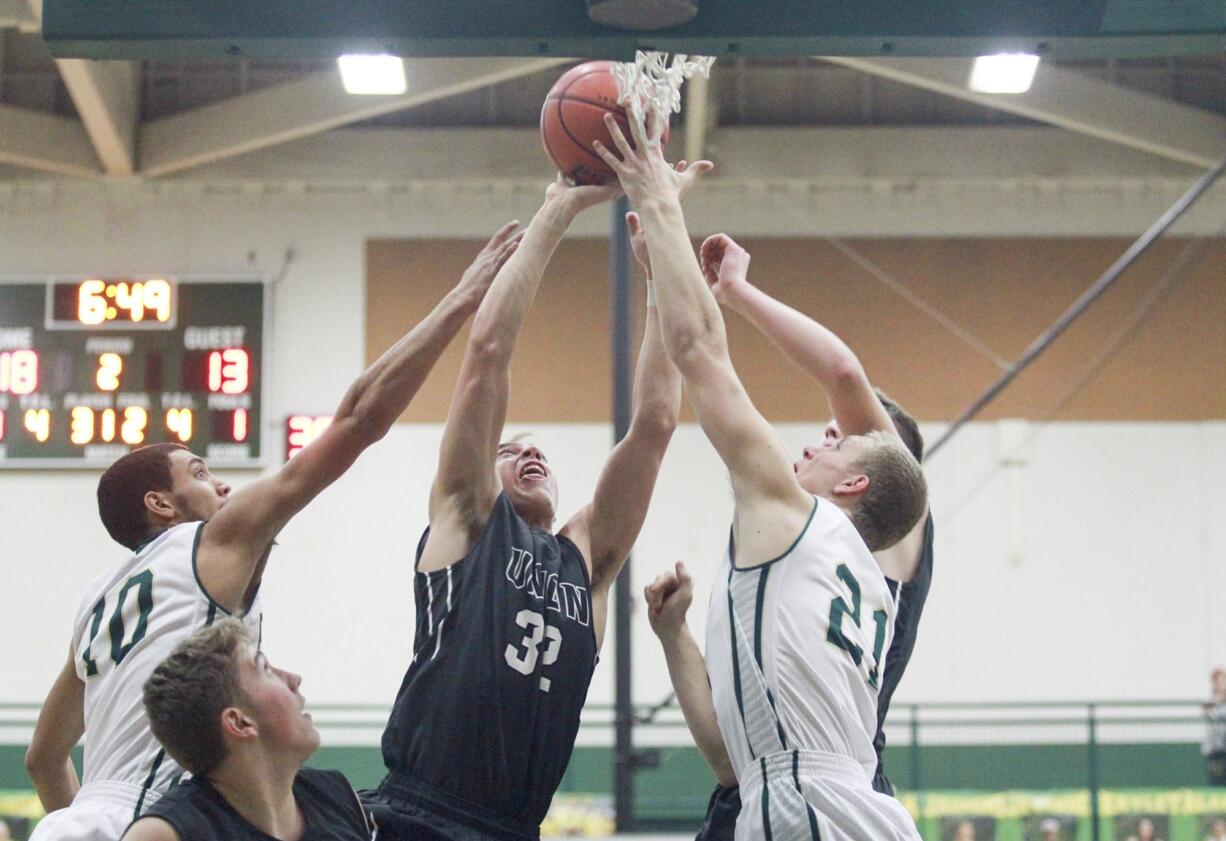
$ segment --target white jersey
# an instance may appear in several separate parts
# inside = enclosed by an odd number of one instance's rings
[[[183,770],[166,755],[150,731],[141,695],[147,679],[178,643],[228,613],[209,598],[196,576],[195,553],[203,523],[195,522],[171,527],[96,579],[86,593],[76,618],[73,640],[77,673],[85,684],[84,715],[86,734],[82,783],[119,783],[140,787],[134,810],[149,805],[145,793],[164,791]],[[258,597],[244,618],[258,640],[262,614]]]
[[[877,694],[894,626],[895,604],[884,575],[850,520],[834,503],[817,498],[804,531],[783,556],[752,567],[735,568],[730,545],[715,581],[708,612],[706,658],[714,703],[725,745],[742,787],[743,808],[736,836],[786,838],[918,838],[913,822],[895,799],[871,791],[877,760],[872,740],[876,730]]]

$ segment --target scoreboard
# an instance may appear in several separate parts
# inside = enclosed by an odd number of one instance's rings
[[[0,468],[104,467],[135,447],[158,442],[180,442],[216,467],[253,467],[263,463],[261,436],[264,347],[269,292],[263,280],[159,277],[117,278],[58,278],[0,280]]]

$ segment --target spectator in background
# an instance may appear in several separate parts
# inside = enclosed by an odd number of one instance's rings
[[[1212,821],[1210,835],[1205,836],[1205,841],[1226,841],[1226,819],[1222,818],[1217,818]]]
[[[9,826],[6,820],[2,817],[0,817],[0,841],[10,841],[12,838],[12,834]]]
[[[1129,837],[1128,841],[1164,841],[1157,835],[1154,822],[1148,818],[1143,818],[1138,822],[1135,834]]]
[[[1204,704],[1207,726],[1205,738],[1202,747],[1202,753],[1205,759],[1208,781],[1211,786],[1226,786],[1226,670],[1218,668],[1211,671],[1211,699]]]
[[[976,835],[974,823],[969,820],[964,820],[959,822],[955,829],[952,837],[952,841],[976,841]]]
[[[1054,818],[1046,818],[1041,822],[1039,827],[1042,841],[1062,841],[1061,829],[1060,822]]]

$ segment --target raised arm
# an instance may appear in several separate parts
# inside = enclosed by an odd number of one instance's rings
[[[692,169],[679,173],[665,162],[658,139],[649,138],[640,120],[630,118],[635,141],[633,149],[612,119],[605,120],[620,152],[621,160],[604,147],[597,147],[603,158],[618,174],[621,185],[641,216],[653,269],[656,301],[666,350],[682,374],[688,398],[703,429],[731,473],[736,503],[735,533],[739,552],[760,561],[776,556],[792,542],[810,513],[813,499],[800,487],[782,441],[753,405],[730,362],[724,324],[717,304],[705,284],[687,232],[679,198],[686,181],[694,179]],[[775,526],[770,529],[745,529],[744,522],[759,523],[764,516]]]
[[[859,359],[837,335],[813,319],[774,298],[748,281],[749,254],[727,234],[717,234],[704,241],[700,250],[703,274],[716,299],[742,315],[770,339],[783,354],[815,380],[825,391],[833,414],[844,434],[862,434],[875,430],[883,430],[895,434],[895,428],[877,396]]]
[[[567,524],[564,532],[587,550],[593,573],[593,587],[597,594],[607,591],[617,577],[638,536],[647,512],[661,463],[678,421],[682,395],[681,375],[665,351],[651,291],[652,278],[645,237],[638,215],[630,212],[627,217],[633,253],[646,272],[649,291],[646,323],[636,371],[633,400],[633,415],[626,435],[613,450],[599,478],[592,501]],[[605,623],[597,622],[598,637]]]
[[[67,663],[61,671],[41,707],[33,736],[25,758],[27,772],[34,785],[43,808],[48,812],[69,806],[80,787],[78,777],[69,753],[84,734],[84,685],[76,673],[74,652],[70,646]]]
[[[336,410],[332,424],[311,446],[303,450],[273,475],[253,483],[234,494],[203,529],[196,559],[202,585],[214,600],[229,610],[240,609],[256,570],[270,543],[288,520],[351,466],[363,450],[383,437],[411,401],[448,344],[484,297],[491,281],[516,248],[515,223],[507,224],[490,240],[459,282],[418,325],[386,352],[351,386]]]
[[[546,200],[531,221],[517,249],[498,274],[474,321],[449,412],[441,445],[438,468],[431,491],[429,510],[431,533],[418,567],[424,571],[438,570],[464,555],[488,518],[499,491],[494,469],[499,439],[505,420],[509,391],[509,370],[515,344],[546,268],[560,241],[579,212],[616,195],[616,187],[570,187],[559,177],[546,191]]]
[[[737,785],[737,778],[720,731],[703,655],[686,622],[686,614],[693,598],[693,583],[683,563],[677,562],[675,569],[662,574],[644,590],[651,627],[662,645],[675,695],[695,743],[722,786],[729,787]]]

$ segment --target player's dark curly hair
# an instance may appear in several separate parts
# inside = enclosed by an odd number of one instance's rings
[[[110,536],[125,547],[134,550],[146,539],[151,527],[144,499],[149,491],[171,491],[173,484],[170,456],[173,451],[187,449],[183,445],[175,443],[160,443],[139,448],[118,459],[103,474],[99,481],[97,492],[99,515]]]
[[[907,448],[915,458],[917,462],[922,462],[924,453],[924,441],[918,427],[917,421],[886,393],[877,387],[875,393],[890,417],[898,434]]]
[[[225,709],[245,702],[240,681],[240,655],[245,645],[254,643],[247,628],[239,619],[226,618],[180,642],[165,661],[156,668],[143,687],[143,700],[149,718],[151,731],[173,759],[195,776],[204,776],[216,769],[226,757],[227,749],[221,726],[220,716]]]

